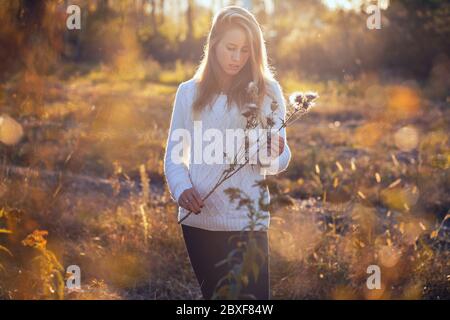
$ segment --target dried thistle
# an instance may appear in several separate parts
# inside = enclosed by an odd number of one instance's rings
[[[243,112],[242,113],[243,116],[247,118],[252,117],[250,116],[255,116],[257,113],[258,108],[256,104],[252,103],[247,103],[245,107],[245,111]]]
[[[270,129],[271,128],[275,125],[275,122],[273,118],[272,117],[267,117],[266,119],[267,125]]]
[[[305,92],[307,93],[299,92],[295,92],[290,95],[289,100],[290,103],[293,107],[295,111],[299,110],[305,112],[309,110],[310,108],[314,106],[314,101],[319,97],[317,93],[313,92]]]
[[[247,120],[246,129],[251,129],[256,127],[258,123],[258,107],[257,103],[258,101],[258,96],[259,90],[255,83],[256,82],[251,81],[248,85],[246,91],[247,94],[250,102],[245,105],[245,109],[242,113],[242,114]]]
[[[272,100],[271,105],[271,111],[274,112],[279,108],[279,106],[277,102],[278,101]]]
[[[247,89],[247,93],[249,96],[251,100],[251,101],[256,102],[258,98],[259,90],[255,82],[252,81],[248,83]]]
[[[289,102],[292,109],[288,110],[287,116],[285,121],[283,121],[283,124],[280,129],[294,122],[306,113],[310,111],[310,110],[315,104],[315,100],[320,96],[314,92],[293,92],[289,97]]]

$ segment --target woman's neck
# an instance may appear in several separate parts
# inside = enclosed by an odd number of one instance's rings
[[[219,81],[219,88],[223,93],[227,93],[229,89],[231,84],[232,76],[226,75],[224,75]]]

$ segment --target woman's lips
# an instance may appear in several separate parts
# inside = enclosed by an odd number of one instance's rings
[[[235,70],[239,69],[239,66],[235,65],[229,65],[229,68]]]

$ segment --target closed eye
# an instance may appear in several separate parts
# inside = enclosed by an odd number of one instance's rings
[[[228,47],[226,48],[230,51],[234,51],[237,49],[233,47]],[[248,53],[250,51],[247,49],[242,49],[243,54],[244,53]]]

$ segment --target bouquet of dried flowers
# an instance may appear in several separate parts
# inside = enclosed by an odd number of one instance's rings
[[[246,104],[244,112],[241,113],[246,119],[246,125],[244,130],[244,134],[248,134],[249,130],[257,128],[259,124],[267,129],[271,130],[275,124],[274,118],[279,110],[278,104],[274,99],[271,104],[271,114],[266,117],[266,124],[262,124],[258,114],[259,109],[257,103],[259,90],[257,86],[254,82],[250,82],[247,87],[247,92],[250,102]],[[315,105],[315,100],[319,97],[317,93],[313,92],[294,92],[289,97],[289,103],[286,112],[285,119],[280,118],[282,125],[276,130],[278,132],[294,122],[308,112]],[[223,183],[234,175],[250,162],[249,152],[250,148],[247,138],[244,145],[242,145],[227,168],[221,174],[213,188],[201,199],[204,201]],[[256,140],[256,154],[258,154],[261,146],[270,146],[271,141],[270,136],[260,144],[261,135]],[[179,224],[187,218],[193,211],[189,211],[187,215],[178,222]],[[226,152],[223,157],[227,157]]]

